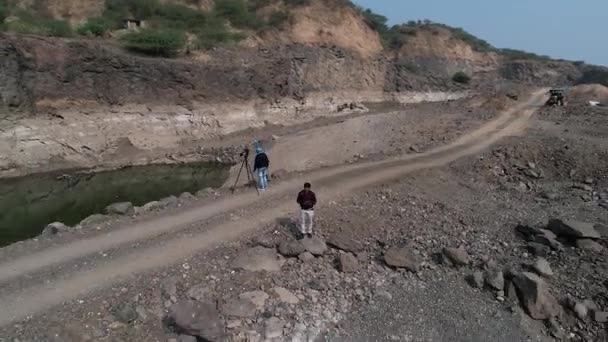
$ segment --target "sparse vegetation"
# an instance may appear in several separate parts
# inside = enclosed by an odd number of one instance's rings
[[[0,0],[0,31],[5,29],[5,27],[4,20],[8,17],[9,13],[8,7],[5,0]]]
[[[160,30],[146,29],[138,32],[129,33],[122,37],[121,40],[126,48],[130,50],[140,52],[148,55],[169,57],[174,56],[185,46],[186,39],[183,31],[168,29]]]
[[[467,73],[460,71],[458,72],[457,72],[453,75],[452,80],[457,83],[464,84],[469,84],[471,80],[471,78]]]
[[[101,17],[94,17],[88,19],[86,23],[85,23],[77,29],[78,34],[82,35],[99,37],[104,36],[107,32],[111,30],[113,24],[106,19],[107,18]]]
[[[551,57],[542,55],[538,55],[533,53],[520,50],[512,49],[499,49],[498,51],[504,56],[511,60],[526,59],[546,61],[551,60]]]
[[[286,5],[291,6],[301,6],[308,5],[310,2],[310,0],[283,0]]]
[[[285,23],[289,21],[290,18],[288,13],[284,11],[276,11],[272,13],[271,14],[268,20],[268,25],[269,27],[278,28],[282,27]]]
[[[216,0],[213,11],[215,16],[219,18],[224,18],[230,21],[235,27],[246,28],[251,28],[258,29],[262,27],[263,23],[254,13],[250,12],[245,0]]]

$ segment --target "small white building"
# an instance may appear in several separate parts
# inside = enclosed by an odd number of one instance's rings
[[[145,21],[143,20],[131,18],[125,18],[127,19],[123,19],[123,27],[128,30],[136,30],[141,28],[145,28]]]

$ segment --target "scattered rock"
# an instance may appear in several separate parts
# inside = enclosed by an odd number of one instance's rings
[[[161,292],[164,297],[165,298],[171,300],[172,302],[176,302],[177,300],[177,285],[179,281],[179,279],[175,277],[171,277],[163,282],[161,286]]]
[[[278,261],[275,249],[266,248],[259,246],[248,249],[235,258],[232,264],[233,267],[237,269],[243,269],[249,271],[264,271],[275,272],[280,271],[281,266]]]
[[[577,183],[572,186],[572,187],[576,189],[580,189],[581,190],[590,192],[593,191],[593,187],[587,184],[581,184]]]
[[[198,190],[195,194],[195,196],[199,198],[204,198],[210,195],[215,193],[214,189],[209,187],[204,189]]]
[[[594,224],[594,229],[603,237],[608,237],[608,225],[599,224],[599,223],[595,225]]]
[[[557,240],[557,236],[551,231],[547,230],[540,230],[541,232],[540,234],[536,235],[533,237],[533,241],[542,244],[546,245],[550,247],[555,250],[559,250],[561,248],[562,244]]]
[[[397,248],[399,247],[393,247],[385,252],[384,258],[385,262],[390,266],[398,268],[404,268],[412,272],[416,272],[421,263],[418,257],[407,247]]]
[[[205,299],[211,299],[212,297],[211,289],[210,289],[204,285],[200,284],[202,285],[195,285],[193,286],[186,292],[186,296],[190,299],[201,301]]]
[[[304,246],[302,242],[297,240],[285,240],[287,241],[282,241],[279,245],[278,250],[280,254],[286,257],[296,257],[300,255],[302,253],[306,251]]]
[[[169,196],[160,200],[160,201],[164,207],[176,207],[179,201],[177,197],[173,196]]]
[[[470,257],[466,250],[461,246],[457,248],[451,247],[444,248],[443,253],[448,259],[450,262],[456,266],[464,266],[470,264]]]
[[[519,224],[521,225],[516,226],[516,230],[525,236],[528,237],[540,234],[542,233],[542,230],[537,228],[526,225]]]
[[[415,145],[411,145],[409,149],[411,149],[409,150],[416,153],[420,153],[420,149]]]
[[[550,230],[559,236],[569,237],[570,238],[586,238],[597,239],[601,237],[601,236],[594,228],[592,224],[587,223],[579,221],[570,220],[553,219],[549,221],[548,228]]]
[[[598,323],[604,323],[608,322],[608,312],[604,312],[596,311],[594,313],[594,320]]]
[[[114,310],[113,314],[120,322],[125,323],[130,323],[134,321],[138,318],[138,314],[137,312],[131,304],[127,303],[120,305],[119,307]]]
[[[222,306],[222,313],[227,316],[233,317],[244,318],[249,318],[254,317],[258,310],[258,306],[251,301],[246,299],[234,299],[229,301]]]
[[[43,236],[50,236],[58,234],[60,232],[69,230],[69,227],[64,224],[60,222],[53,222],[55,223],[48,224],[44,229],[41,234]]]
[[[282,336],[283,334],[283,328],[285,324],[282,320],[276,317],[272,317],[265,321],[265,338],[268,339],[278,338]]]
[[[134,208],[131,202],[122,202],[118,203],[115,203],[110,205],[105,208],[104,212],[109,215],[133,215],[134,213]]]
[[[588,314],[588,310],[586,306],[582,303],[577,303],[574,307],[574,309],[573,309],[578,318],[582,320],[585,320]]]
[[[367,263],[369,259],[369,255],[367,253],[363,252],[360,252],[356,254],[356,256],[357,260],[361,263]]]
[[[524,273],[517,275],[513,278],[513,282],[517,290],[518,296],[523,307],[533,319],[542,320],[548,319],[559,315],[561,309],[557,301],[550,293],[547,285],[544,280],[537,275],[529,272],[524,272]]]
[[[544,198],[548,200],[556,200],[560,197],[558,193],[554,192],[544,192],[541,194],[542,198]]]
[[[179,200],[183,201],[187,201],[194,200],[197,198],[194,195],[189,192],[184,192],[179,196]]]
[[[495,290],[503,290],[504,288],[504,275],[502,271],[498,270],[494,269],[496,270],[491,270],[487,272],[485,280],[486,284],[491,288]]]
[[[341,232],[333,235],[328,239],[327,244],[335,248],[348,252],[352,253],[356,253],[362,251],[363,249],[362,245],[352,236],[345,232]]]
[[[586,179],[585,177],[584,183],[587,184],[593,184],[594,182],[593,178],[589,177],[587,177]]]
[[[298,257],[300,260],[306,263],[311,261],[315,259],[314,255],[309,252],[305,252],[301,254]]]
[[[157,201],[153,201],[145,204],[141,207],[142,211],[147,212],[163,209],[163,205],[161,202]]]
[[[284,169],[280,169],[273,172],[272,171],[271,178],[277,180],[278,180],[286,178],[288,175],[288,171]]]
[[[481,271],[477,271],[472,274],[468,275],[466,279],[469,284],[474,287],[480,289],[482,289],[484,285],[484,276],[482,272]]]
[[[242,326],[242,321],[240,320],[228,320],[226,323],[226,328],[229,329],[233,329],[238,328]]]
[[[588,310],[590,312],[598,311],[599,307],[597,305],[593,300],[589,299],[586,299],[582,302]]]
[[[604,247],[600,244],[599,243],[589,239],[579,239],[577,240],[576,241],[576,247],[582,249],[593,251],[598,253],[603,251]]]
[[[107,216],[99,214],[93,214],[82,220],[79,224],[79,225],[84,226],[92,225],[100,223],[106,220],[107,220]]]
[[[197,338],[193,336],[187,335],[180,335],[177,340],[179,342],[197,342]]]
[[[514,304],[518,303],[518,299],[516,287],[512,281],[507,281],[506,285],[505,286],[505,293],[506,297],[509,301],[509,302]]]
[[[346,273],[350,273],[357,272],[359,268],[359,264],[358,261],[355,256],[350,253],[341,253],[339,257],[339,270],[342,272]]]
[[[546,257],[550,254],[551,250],[550,247],[544,244],[539,243],[535,242],[529,242],[527,246],[529,252],[536,256],[541,257]]]
[[[322,256],[327,250],[327,246],[325,242],[321,239],[315,236],[316,237],[308,238],[304,238],[301,242],[305,250],[309,252],[315,256]]]
[[[534,263],[533,266],[533,270],[538,274],[545,277],[549,277],[553,276],[553,272],[548,261],[542,257],[538,257]]]
[[[171,306],[167,320],[169,324],[175,327],[177,331],[192,336],[199,337],[206,340],[213,341],[223,338],[223,325],[219,318],[219,313],[213,304],[205,302],[188,301],[180,302]]]
[[[258,310],[262,310],[264,308],[266,300],[269,298],[269,295],[263,291],[257,290],[259,291],[254,291],[242,293],[243,294],[239,295],[239,299],[246,300],[250,301],[251,302],[255,305]]]
[[[286,289],[281,287],[274,287],[272,290],[273,292],[279,299],[282,302],[290,304],[296,304],[300,301],[299,300],[295,295]]]

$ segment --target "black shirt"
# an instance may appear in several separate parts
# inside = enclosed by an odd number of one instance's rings
[[[264,168],[268,168],[269,166],[269,160],[266,154],[267,153],[260,153],[256,155],[254,165],[254,171],[257,170]]]

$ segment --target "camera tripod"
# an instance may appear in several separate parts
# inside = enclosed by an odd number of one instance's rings
[[[255,183],[255,179],[252,171],[249,165],[248,159],[249,153],[249,149],[245,148],[243,152],[239,155],[244,158],[243,159],[233,187],[231,189],[232,193],[234,193],[242,172],[245,167],[248,181],[247,185],[249,186],[253,183]],[[256,185],[256,190],[259,196],[259,190]]]

